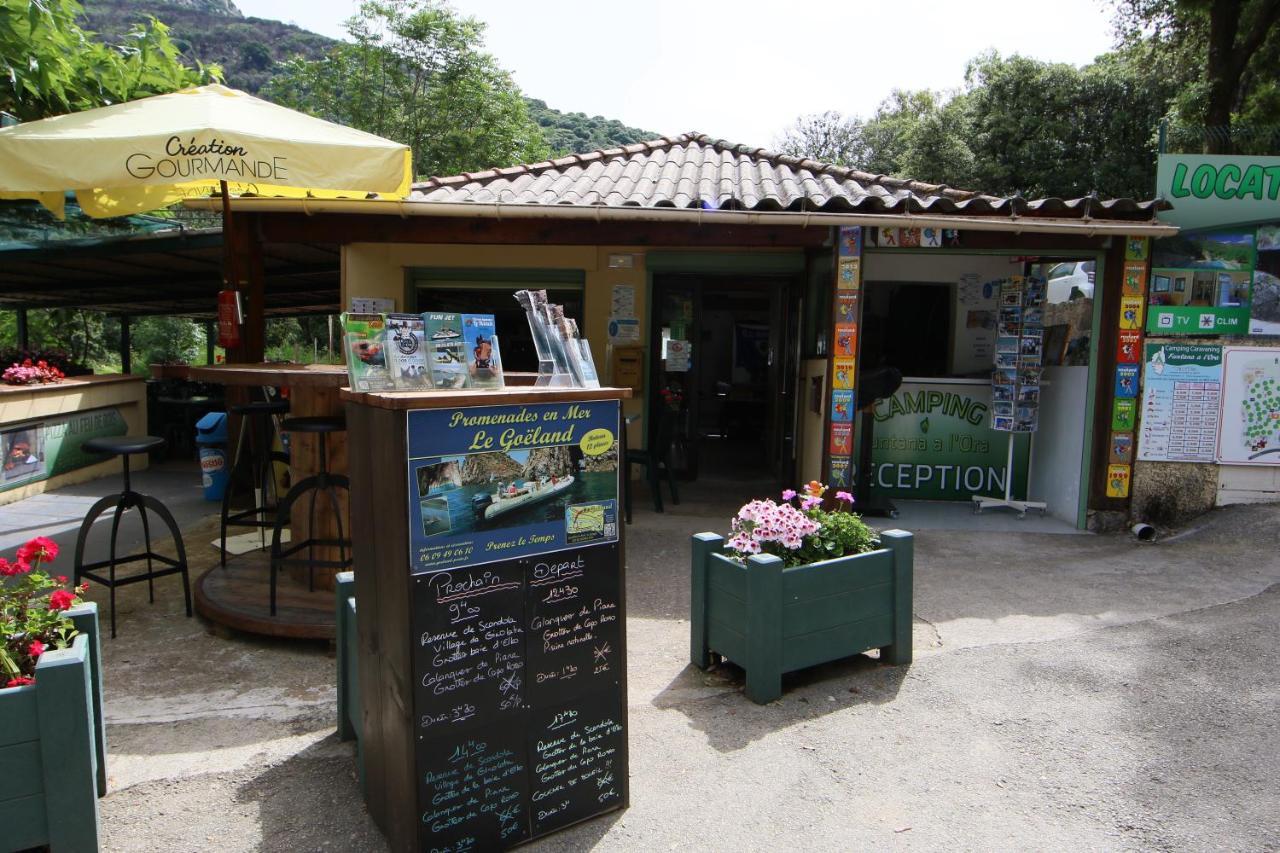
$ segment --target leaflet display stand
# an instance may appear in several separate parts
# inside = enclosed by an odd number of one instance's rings
[[[1005,507],[1016,510],[1019,514],[1019,518],[1024,518],[1028,509],[1039,509],[1041,516],[1045,515],[1047,506],[1045,502],[1025,500],[1016,500],[1012,498],[1014,471],[1014,444],[1017,433],[1010,432],[1006,465],[1005,490],[1003,498],[978,495],[972,496],[974,513],[978,514],[985,508]],[[1028,489],[1031,481],[1031,468],[1033,457],[1034,433],[1027,433],[1029,437],[1027,476]]]

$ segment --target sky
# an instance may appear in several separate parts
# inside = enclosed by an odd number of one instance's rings
[[[525,0],[452,0],[453,8],[487,22],[486,47],[513,76],[525,94],[562,111],[600,115],[664,135],[695,131],[753,146],[772,147],[780,132],[800,115],[831,110],[868,117],[894,88],[951,90],[962,86],[966,61],[986,49],[1082,66],[1112,46],[1111,5],[1104,0],[971,0],[965,3],[922,0],[871,2],[864,0],[630,0],[557,0],[551,4]],[[343,23],[355,10],[356,0],[234,0],[246,15],[282,20],[335,38],[344,36]]]

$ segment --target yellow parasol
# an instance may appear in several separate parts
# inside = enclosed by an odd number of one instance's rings
[[[216,84],[50,118],[0,129],[0,199],[35,199],[62,219],[66,191],[74,191],[81,208],[91,217],[111,217],[156,210],[186,199],[221,194],[225,234],[230,223],[229,194],[325,198],[364,197],[370,192],[397,199],[409,195],[412,179],[411,152],[405,145],[294,111]],[[235,286],[239,285],[230,239],[224,239],[225,278]]]
[[[74,191],[83,210],[92,217],[118,216],[158,209],[188,198],[230,193],[293,197],[362,197],[371,192],[394,198],[408,195],[412,178],[410,150],[401,144],[297,112],[220,85],[208,85],[101,108],[49,118],[0,130],[0,198],[36,199],[60,217],[66,190]]]

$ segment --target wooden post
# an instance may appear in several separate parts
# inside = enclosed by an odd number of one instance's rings
[[[781,696],[783,618],[783,561],[775,555],[762,554],[750,557],[747,562],[747,629],[746,694],[754,703],[765,704]]]
[[[44,796],[48,817],[48,843],[53,850],[88,851],[98,849],[98,809],[91,708],[89,639],[80,635],[69,648],[45,652],[37,663],[36,675]]]
[[[120,322],[121,331],[120,340],[120,349],[119,353],[121,360],[121,374],[127,374],[131,373],[131,319],[130,315],[120,315]]]
[[[30,349],[28,313],[26,308],[18,308],[16,311],[16,343],[19,350],[26,350]]]
[[[707,592],[708,564],[711,555],[721,553],[723,549],[724,537],[708,532],[694,535],[692,546],[690,622],[691,636],[691,663],[704,670],[710,666],[707,629]]]
[[[889,664],[898,665],[910,664],[912,660],[913,550],[913,534],[902,530],[889,530],[881,533],[882,544],[892,552],[894,568],[893,573],[893,642],[889,647],[881,649],[881,659]]]

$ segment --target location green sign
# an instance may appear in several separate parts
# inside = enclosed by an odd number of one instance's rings
[[[1160,218],[1186,229],[1199,229],[1219,226],[1223,224],[1259,223],[1275,219],[1280,198],[1280,157],[1229,155],[1159,155],[1157,175],[1157,194],[1172,203],[1174,210],[1162,212]]]

